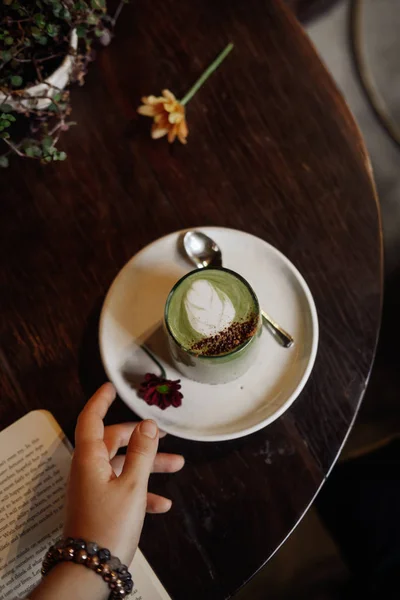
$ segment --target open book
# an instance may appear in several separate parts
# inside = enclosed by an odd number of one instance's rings
[[[62,533],[63,508],[66,484],[70,465],[72,448],[52,415],[46,411],[39,410],[31,412],[0,433],[0,600],[15,600],[25,598],[38,583],[41,577],[41,563],[48,548]],[[169,596],[141,552],[137,550],[135,557],[130,567],[135,586],[128,600],[171,600]]]

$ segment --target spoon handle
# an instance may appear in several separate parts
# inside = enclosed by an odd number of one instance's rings
[[[265,321],[275,337],[285,348],[290,348],[294,344],[294,340],[292,336],[288,333],[279,325],[263,310],[261,310],[262,317]]]
[[[263,310],[261,310],[262,316],[269,330],[278,342],[285,348],[290,348],[294,343],[293,337],[288,333],[277,323]],[[213,266],[215,267],[222,266],[222,256],[217,246],[218,252],[211,259],[203,260],[198,256],[194,256],[190,254],[185,250],[191,261],[195,264],[198,269],[201,269]],[[214,242],[210,241],[214,244]]]

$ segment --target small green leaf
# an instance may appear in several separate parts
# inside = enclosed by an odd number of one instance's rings
[[[51,23],[47,25],[46,30],[47,34],[51,37],[55,37],[59,32],[59,27]]]
[[[1,53],[1,58],[3,62],[7,62],[11,60],[12,56],[11,52],[8,50],[3,50]]]
[[[42,155],[42,151],[40,147],[36,145],[34,145],[33,147],[32,145],[33,156],[36,157],[41,157]]]
[[[62,152],[59,152],[58,156],[58,160],[63,161],[67,158],[67,156],[65,152],[64,151],[60,151]]]
[[[9,165],[9,161],[7,156],[0,156],[0,167],[5,168],[7,168]]]
[[[10,79],[12,86],[18,88],[22,86],[23,80],[21,76],[17,75],[13,75]]]
[[[0,134],[0,138],[3,139],[10,139],[10,134],[7,132],[1,132]],[[0,129],[2,129],[1,127]]]
[[[12,45],[14,41],[12,37],[11,36],[7,36],[6,38],[5,36],[4,43],[7,45]]]
[[[65,7],[64,8],[63,6],[62,11],[60,14],[61,17],[67,21],[70,22],[71,18],[71,14],[69,10]]]
[[[38,13],[34,15],[34,21],[39,28],[43,28],[45,25],[46,24],[45,19],[43,14]]]
[[[90,25],[95,25],[98,23],[99,19],[95,14],[91,13],[87,16],[86,22]]]
[[[33,158],[34,156],[34,151],[33,147],[26,147],[25,149],[25,153],[27,157]]]
[[[96,37],[100,37],[102,36],[104,32],[101,30],[96,28],[95,31],[95,33]]]
[[[37,142],[33,140],[28,141],[24,146],[24,151],[26,155],[27,156],[31,158],[40,157],[42,156],[42,152],[41,148],[37,145]]]
[[[5,127],[9,126],[12,123],[10,122],[15,122],[16,120],[15,116],[9,113],[4,113],[4,112],[0,114],[0,121],[2,126]]]
[[[87,32],[87,29],[86,25],[82,24],[78,24],[76,28],[76,32],[78,37],[81,38],[85,37]]]
[[[106,5],[105,0],[91,0],[91,5],[94,10],[101,10],[105,9]]]
[[[55,1],[51,4],[53,4],[53,12],[56,17],[60,16],[60,14],[63,8],[62,4],[58,1]]]
[[[46,136],[42,141],[42,145],[43,149],[48,151],[52,146],[53,144],[53,138],[50,136]]]
[[[4,113],[8,113],[12,111],[13,109],[13,108],[10,104],[4,103],[2,104],[0,104],[0,108],[3,112]]]

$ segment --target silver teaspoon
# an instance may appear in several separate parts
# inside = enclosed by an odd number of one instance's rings
[[[182,242],[184,251],[188,258],[194,263],[197,268],[215,267],[222,266],[222,253],[216,242],[202,232],[196,231],[189,231],[184,234]],[[263,310],[261,310],[262,317],[268,328],[281,345],[289,349],[294,343],[293,337],[288,333]]]

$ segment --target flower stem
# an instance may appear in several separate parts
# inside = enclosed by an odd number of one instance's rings
[[[157,360],[151,351],[143,344],[141,345],[142,349],[157,366],[160,369],[162,378],[166,379],[166,372],[164,368],[161,363]]]
[[[119,17],[123,7],[126,2],[126,0],[121,0],[116,10],[113,18],[112,19],[112,25],[115,27],[117,21]]]
[[[180,102],[182,105],[186,105],[189,101],[196,93],[206,81],[210,76],[220,65],[227,56],[230,53],[234,46],[231,42],[226,47],[217,57],[205,71],[186,94]]]

